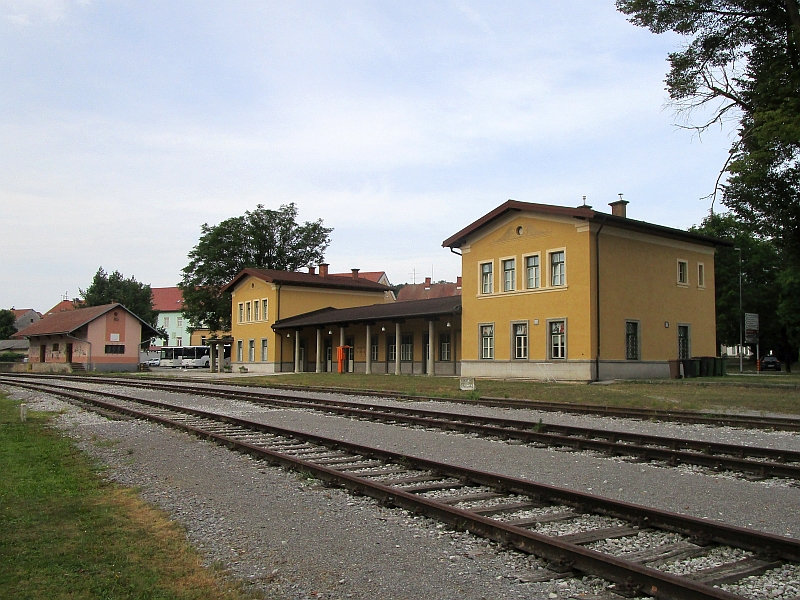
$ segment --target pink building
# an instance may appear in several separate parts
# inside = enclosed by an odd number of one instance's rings
[[[119,303],[72,310],[50,314],[15,335],[27,338],[30,342],[28,363],[22,367],[35,372],[96,371],[134,371],[138,369],[140,347],[158,334],[156,330],[134,315]]]

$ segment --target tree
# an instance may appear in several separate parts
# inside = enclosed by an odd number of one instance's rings
[[[270,210],[259,204],[254,211],[248,211],[242,216],[229,218],[214,226],[202,224],[200,240],[188,255],[190,262],[182,271],[183,277],[179,286],[183,294],[185,316],[194,327],[205,327],[213,331],[229,331],[231,324],[231,297],[229,293],[223,294],[220,290],[245,268],[258,268],[294,271],[323,261],[325,251],[329,245],[331,228],[325,228],[321,219],[299,225],[296,221],[298,212],[295,204],[291,203],[276,210]]]
[[[792,284],[800,287],[800,277],[793,279],[794,270],[781,259],[781,252],[771,240],[760,237],[731,213],[709,215],[699,226],[691,227],[691,231],[730,241],[735,247],[719,247],[714,260],[717,329],[717,344],[734,345],[739,343],[741,315],[739,298],[740,248],[741,252],[742,294],[742,312],[758,313],[760,317],[760,328],[759,337],[761,349],[765,352],[774,351],[789,367],[797,354],[798,341],[792,332],[799,329],[797,321],[798,315],[792,312],[791,302],[798,303],[794,300]]]
[[[126,279],[118,270],[108,275],[101,266],[94,277],[89,287],[85,290],[78,290],[84,307],[97,306],[117,302],[122,304],[134,314],[153,327],[157,325],[157,313],[153,307],[152,291],[150,286],[139,282],[132,277]]]
[[[722,185],[719,178],[713,194],[722,191],[722,202],[763,237],[773,239],[779,247],[787,250],[786,258],[800,262],[800,11],[797,0],[617,0],[617,8],[629,17],[631,22],[657,33],[673,31],[689,38],[684,49],[669,54],[670,70],[666,79],[667,89],[676,108],[688,116],[695,109],[711,110],[711,117],[691,127],[701,132],[734,116],[739,120],[738,136],[720,176],[727,172],[730,178]]]
[[[0,340],[11,339],[9,338],[18,331],[15,325],[16,317],[13,311],[6,309],[0,309]]]

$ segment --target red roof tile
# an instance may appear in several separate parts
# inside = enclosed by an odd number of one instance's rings
[[[63,300],[46,312],[44,316],[60,313],[66,311],[71,311],[76,309],[75,305],[73,300]]]
[[[445,282],[446,283],[416,284],[405,284],[397,293],[397,302],[457,296],[461,296],[461,289],[457,283]]]
[[[177,287],[167,287],[163,288],[152,288],[153,306],[154,310],[161,312],[174,312],[182,310],[183,304],[182,291]]]
[[[323,276],[316,274],[288,271],[249,268],[241,271],[233,280],[223,287],[221,291],[231,291],[238,282],[248,275],[256,277],[266,282],[289,285],[369,291],[381,292],[386,291],[391,291],[390,287],[361,277],[357,279],[353,278],[352,274],[348,277],[333,275]]]
[[[159,334],[152,327],[137,317],[122,305],[117,302],[105,305],[69,310],[48,315],[11,337],[33,337],[47,335],[63,335],[71,333],[117,307],[136,317],[145,327],[149,328],[154,335]]]

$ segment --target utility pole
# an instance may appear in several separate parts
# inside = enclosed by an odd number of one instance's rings
[[[742,320],[743,316],[742,295],[742,252],[741,248],[735,248],[739,253],[739,316],[738,314],[740,340],[739,349],[740,375],[743,371],[743,359],[742,355],[743,351],[743,337]]]

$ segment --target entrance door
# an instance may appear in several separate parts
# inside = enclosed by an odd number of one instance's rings
[[[324,344],[325,352],[325,358],[324,369],[327,373],[332,371],[332,339],[326,339]]]
[[[72,363],[73,359],[73,344],[71,343],[67,343],[66,346],[66,362],[68,363]]]
[[[304,372],[306,371],[305,356],[305,342],[301,341],[299,352],[299,371]]]
[[[422,370],[423,374],[428,374],[428,362],[430,355],[430,350],[429,335],[424,333],[423,338],[423,361]]]
[[[345,372],[352,373],[354,370],[354,338],[350,337],[346,338],[345,345],[348,346],[347,351],[345,357]]]
[[[40,352],[39,353],[39,362],[43,363],[46,362],[46,344],[42,343],[39,347]]]

